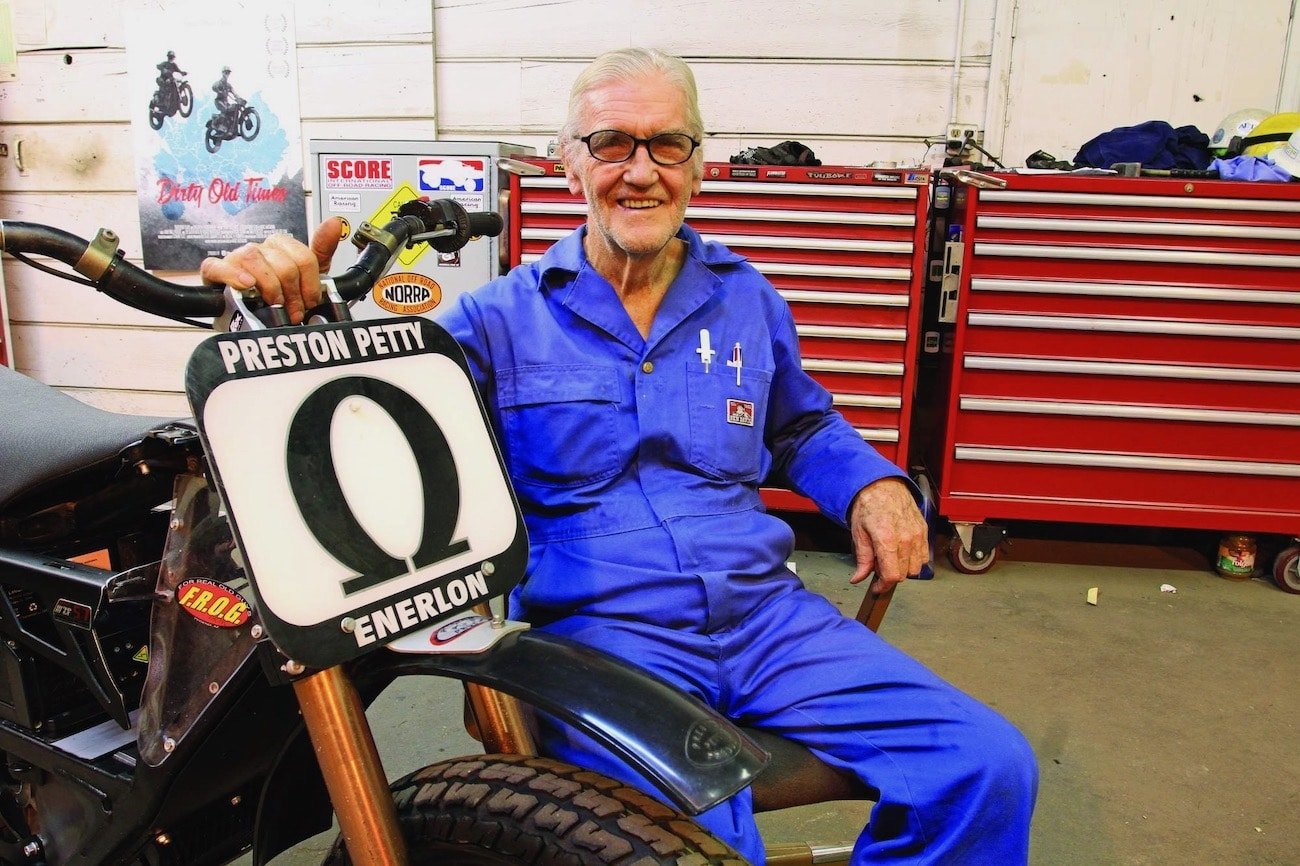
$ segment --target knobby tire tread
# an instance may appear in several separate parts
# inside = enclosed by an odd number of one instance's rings
[[[692,820],[648,795],[602,775],[544,758],[508,754],[452,759],[417,771],[392,784],[398,819],[412,865],[458,862],[451,855],[456,851],[469,862],[526,864],[530,866],[745,866],[745,859]],[[340,840],[325,863],[333,865],[349,863]]]

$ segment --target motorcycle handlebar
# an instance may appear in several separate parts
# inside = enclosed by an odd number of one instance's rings
[[[469,227],[471,236],[489,236],[494,237],[499,235],[503,229],[504,225],[503,220],[497,212],[486,211],[488,212],[468,212]]]
[[[0,219],[0,249],[15,255],[30,254],[44,255],[64,263],[93,283],[97,289],[127,305],[167,317],[217,317],[225,310],[223,287],[211,285],[185,285],[164,280],[125,260],[114,232],[102,228],[93,242],[59,229],[36,223]],[[402,248],[425,240],[441,252],[455,252],[475,236],[498,236],[504,226],[498,213],[470,213],[454,201],[444,200],[414,200],[403,205],[395,218],[379,229],[363,223],[353,241],[361,250],[356,262],[341,274],[329,277],[343,302],[363,297],[388,270]]]

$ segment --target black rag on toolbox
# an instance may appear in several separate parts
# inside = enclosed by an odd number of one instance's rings
[[[731,163],[742,164],[804,166],[819,166],[822,162],[817,159],[811,149],[796,141],[785,141],[771,148],[761,147],[748,148],[729,158]]]

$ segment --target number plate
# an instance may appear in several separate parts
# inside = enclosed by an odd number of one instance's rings
[[[334,665],[507,591],[522,578],[527,559],[527,533],[460,346],[443,329],[424,318],[399,318],[213,336],[198,347],[187,366],[186,389],[215,478],[231,520],[267,633],[286,655],[314,668]]]

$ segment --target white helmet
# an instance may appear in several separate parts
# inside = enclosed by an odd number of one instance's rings
[[[1274,164],[1286,171],[1294,178],[1300,178],[1300,129],[1297,129],[1286,142],[1272,150],[1268,155]]]
[[[1243,109],[1229,114],[1221,121],[1210,139],[1209,148],[1218,156],[1227,156],[1235,138],[1244,138],[1262,121],[1271,116],[1271,112],[1260,109]]]

